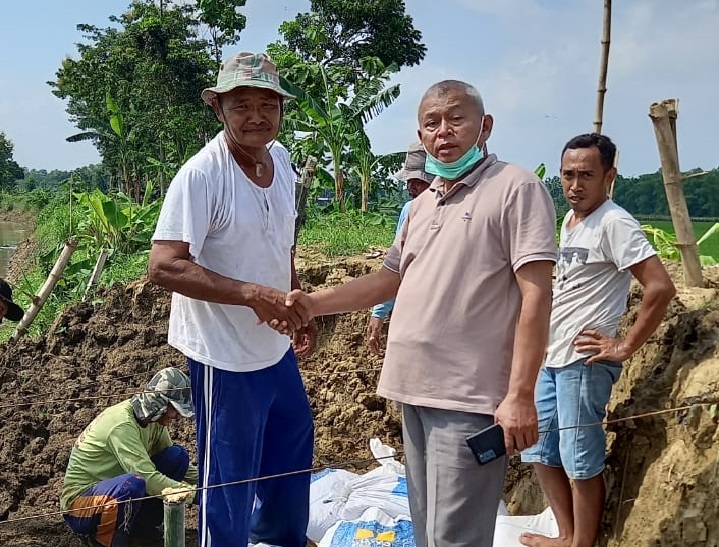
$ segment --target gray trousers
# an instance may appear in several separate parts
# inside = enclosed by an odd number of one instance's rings
[[[498,505],[501,497],[507,463],[506,456],[480,467],[465,441],[466,437],[494,423],[493,416],[452,411],[402,404],[404,450],[408,485],[409,503],[417,547],[492,547]]]

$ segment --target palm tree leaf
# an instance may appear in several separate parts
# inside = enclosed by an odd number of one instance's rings
[[[379,115],[385,108],[390,106],[400,95],[400,84],[396,84],[379,92],[370,97],[365,97],[355,105],[355,115],[361,119],[364,124],[373,118]]]
[[[78,142],[98,139],[102,136],[100,133],[93,131],[89,131],[87,132],[77,133],[66,138],[66,142]]]

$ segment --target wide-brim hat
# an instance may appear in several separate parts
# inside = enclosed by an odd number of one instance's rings
[[[278,70],[276,66],[265,53],[239,52],[222,63],[217,78],[217,85],[203,90],[201,96],[204,102],[211,104],[212,98],[218,94],[226,93],[238,87],[251,87],[268,89],[285,98],[294,98],[294,96],[284,89],[280,83]]]
[[[5,280],[0,278],[0,299],[6,304],[7,308],[6,318],[12,321],[19,321],[24,315],[23,309],[12,300],[12,290],[9,284]]]
[[[425,171],[426,152],[421,142],[414,142],[408,149],[402,169],[395,173],[394,177],[402,181],[406,182],[412,179],[418,179],[430,184],[436,178],[431,174]]]

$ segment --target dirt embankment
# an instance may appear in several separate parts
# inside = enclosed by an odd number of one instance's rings
[[[165,343],[169,305],[169,294],[143,280],[105,293],[103,304],[80,304],[61,314],[46,336],[2,348],[0,359],[0,521],[55,511],[66,462],[75,437],[102,408],[123,399],[142,386],[157,369],[170,365],[185,366],[183,357]],[[602,531],[602,546],[666,546],[719,545],[719,496],[715,495],[719,454],[716,407],[704,407],[609,425],[607,512]],[[373,435],[400,449],[401,421],[390,403],[374,395],[380,361],[368,355],[364,347],[365,312],[323,318],[319,351],[301,364],[316,420],[316,465],[321,466],[369,457],[368,441]],[[661,328],[644,349],[628,363],[611,399],[610,420],[714,397],[719,393],[718,300],[714,289],[687,293],[676,299]],[[0,525],[0,546],[79,546],[58,515]],[[378,268],[380,261],[360,258],[330,262],[315,258],[298,266],[304,283],[313,288],[338,283]],[[507,499],[515,512],[537,513],[545,504],[528,467],[512,463],[507,484]],[[173,438],[193,449],[194,424],[186,422],[173,428]],[[628,322],[636,316],[641,292],[633,290]],[[719,285],[719,269],[706,272],[714,285]],[[192,532],[188,534],[188,545],[194,545]],[[191,514],[187,523],[195,525]]]
[[[5,520],[57,511],[63,474],[74,439],[99,411],[130,396],[160,368],[173,365],[186,369],[185,358],[166,344],[169,294],[144,280],[117,288],[104,293],[101,304],[82,303],[69,309],[60,315],[46,336],[36,339],[21,339],[17,345],[3,347],[0,357],[0,546],[75,547],[80,545],[57,516],[3,524]],[[366,313],[325,317],[321,321],[321,348],[301,365],[316,420],[317,437],[315,462],[318,467],[355,460],[350,468],[363,469],[371,464],[356,461],[371,458],[367,441],[375,435],[399,449],[401,429],[399,418],[387,402],[373,394],[381,361],[370,357],[362,347]],[[380,262],[357,259],[331,265],[327,263],[303,267],[301,275],[306,285],[314,288],[366,273]],[[173,426],[173,439],[190,448],[194,455],[194,423],[186,421]],[[194,533],[188,532],[188,545],[194,545]],[[188,525],[194,526],[194,515],[188,515]]]

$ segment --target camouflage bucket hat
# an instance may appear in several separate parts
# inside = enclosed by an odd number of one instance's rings
[[[138,418],[155,421],[161,417],[170,403],[181,416],[188,418],[195,417],[191,399],[190,382],[186,374],[174,367],[169,367],[158,371],[148,383],[146,391],[132,397],[132,405]]]
[[[406,154],[405,161],[401,170],[395,173],[394,177],[401,181],[406,182],[412,179],[418,179],[431,184],[435,177],[425,171],[426,152],[421,142],[418,141],[410,145]]]
[[[211,104],[212,99],[215,95],[228,92],[240,86],[270,89],[285,98],[295,98],[281,87],[278,71],[276,66],[265,53],[239,52],[221,64],[217,79],[217,86],[203,89],[201,96],[204,102]]]

